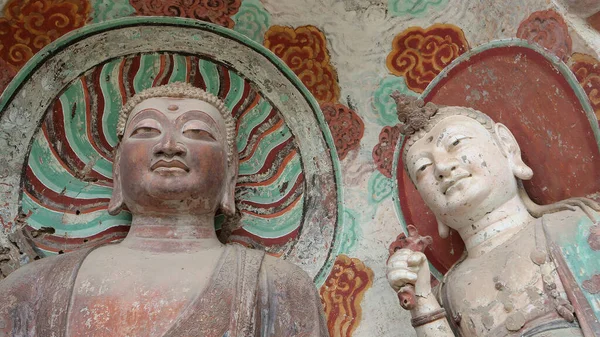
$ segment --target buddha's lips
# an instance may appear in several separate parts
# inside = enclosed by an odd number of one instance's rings
[[[171,160],[166,160],[160,159],[151,166],[151,170],[153,171],[159,168],[176,168],[181,169],[187,172],[189,172],[189,168],[182,162],[178,160],[175,159]]]

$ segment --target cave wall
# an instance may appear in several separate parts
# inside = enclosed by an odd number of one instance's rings
[[[329,275],[315,282],[321,294],[332,336],[376,336],[413,335],[409,315],[401,309],[385,278],[385,264],[390,243],[403,231],[404,217],[399,210],[392,163],[399,132],[396,126],[398,122],[389,94],[395,90],[411,95],[420,95],[436,76],[455,59],[477,47],[500,39],[521,38],[540,46],[570,67],[589,99],[596,116],[600,116],[600,53],[597,12],[600,8],[592,2],[534,0],[530,1],[458,0],[411,0],[367,1],[221,0],[209,9],[204,1],[96,0],[0,0],[0,90],[4,89],[31,57],[57,38],[84,26],[130,16],[177,16],[206,21],[235,30],[267,48],[288,65],[312,94],[320,106],[335,146],[341,175],[339,201],[343,226]],[[4,231],[0,235],[0,278],[42,254],[29,247],[45,232],[26,232],[28,214],[15,215],[0,208],[0,221]],[[18,184],[0,184],[0,195],[19,188]],[[30,122],[13,115],[14,127]],[[0,151],[12,142],[0,135]],[[4,169],[0,163],[0,177]]]

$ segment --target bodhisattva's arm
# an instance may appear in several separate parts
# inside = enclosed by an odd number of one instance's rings
[[[431,293],[425,297],[417,296],[417,305],[411,312],[413,325],[419,324],[415,321],[421,318],[425,323],[419,326],[414,326],[417,336],[422,337],[436,336],[437,337],[454,336],[454,335],[447,321],[445,313],[438,302],[434,295]]]
[[[414,290],[416,301],[414,308],[410,310],[412,318],[411,322],[416,332],[418,337],[453,337],[454,335],[446,318],[445,311],[438,302],[431,290],[429,265],[426,258],[423,253],[413,251],[409,249],[400,249],[389,258],[387,265],[387,277],[390,284],[397,292],[406,289],[405,287],[409,285],[414,286]]]

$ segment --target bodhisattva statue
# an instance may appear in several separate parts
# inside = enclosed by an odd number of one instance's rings
[[[418,336],[584,336],[574,316],[574,308],[565,296],[565,289],[555,263],[548,251],[548,238],[565,233],[573,232],[580,221],[598,221],[596,210],[600,209],[592,200],[581,198],[568,199],[552,205],[540,206],[532,203],[519,181],[532,178],[533,172],[522,160],[519,146],[510,131],[481,112],[465,107],[438,107],[431,103],[424,105],[422,101],[396,93],[391,96],[396,100],[399,117],[405,137],[405,147],[402,153],[406,171],[425,202],[436,216],[440,235],[446,238],[450,227],[458,232],[465,243],[467,254],[450,269],[439,286],[432,291],[429,268],[425,254],[408,249],[399,249],[387,261],[387,277],[391,286],[401,293],[414,285],[415,305],[411,310],[412,322]]]
[[[313,283],[305,272],[290,263],[238,245],[223,245],[216,236],[213,219],[218,208],[229,214],[235,213],[234,194],[238,168],[234,120],[220,99],[188,84],[175,83],[145,90],[130,99],[120,112],[118,133],[121,138],[115,157],[113,170],[114,188],[109,207],[110,214],[117,214],[125,205],[133,216],[130,231],[122,242],[41,259],[22,267],[0,283],[0,336],[216,336],[327,336],[321,303]]]

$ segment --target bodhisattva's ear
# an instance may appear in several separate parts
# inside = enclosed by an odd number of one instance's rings
[[[232,216],[236,214],[235,199],[235,189],[237,180],[238,172],[238,161],[236,156],[232,161],[228,168],[227,184],[225,190],[220,206],[221,210],[224,214]]]
[[[446,225],[438,218],[436,216],[436,220],[438,225],[438,232],[440,237],[445,239],[446,238],[449,236],[450,228]]]
[[[494,127],[496,133],[500,148],[505,157],[509,160],[509,164],[514,176],[522,180],[528,180],[532,178],[533,172],[531,168],[524,163],[521,156],[521,151],[519,145],[510,130],[504,125],[500,123],[496,123]]]
[[[118,149],[114,158],[113,165],[113,190],[111,198],[108,207],[108,213],[111,215],[116,215],[120,213],[123,207],[124,202],[120,180],[120,152]]]

